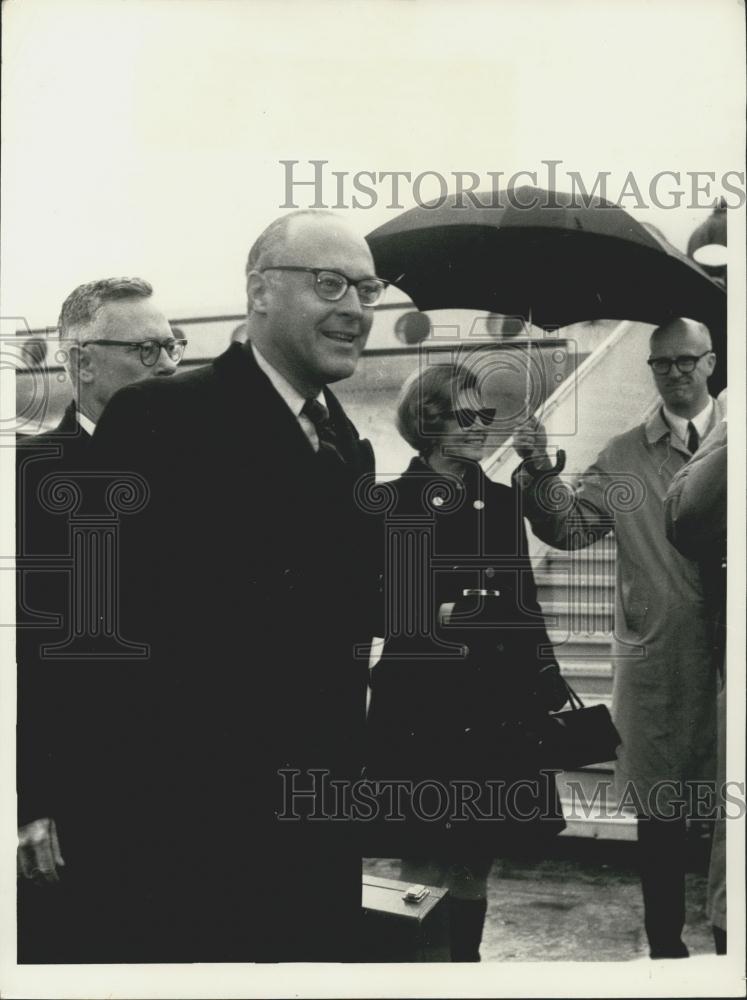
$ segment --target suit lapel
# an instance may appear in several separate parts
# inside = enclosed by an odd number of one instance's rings
[[[231,436],[239,439],[237,459],[243,452],[249,461],[258,457],[274,459],[274,463],[291,469],[299,464],[306,466],[314,458],[314,452],[297,419],[257,364],[248,346],[234,344],[213,362],[219,383],[224,390],[220,397],[222,402],[230,411]]]
[[[374,456],[373,449],[369,441],[360,439],[356,429],[345,413],[336,397],[329,388],[325,386],[324,393],[331,420],[335,428],[339,443],[341,452],[349,465],[354,479],[364,473],[374,471]]]
[[[271,457],[289,471],[304,474],[313,467],[315,453],[297,419],[256,362],[249,346],[234,344],[212,363],[222,391],[219,398],[229,410],[232,435],[240,438],[239,455]],[[339,436],[341,449],[355,476],[373,470],[373,451],[369,441],[361,441],[334,394],[326,387],[324,392],[331,419]]]

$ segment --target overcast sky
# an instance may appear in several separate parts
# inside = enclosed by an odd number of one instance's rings
[[[562,160],[561,172],[578,170],[591,185],[599,171],[612,171],[608,194],[615,200],[630,170],[646,193],[650,178],[661,170],[679,171],[688,192],[687,172],[742,170],[743,12],[732,0],[549,2],[432,2],[428,0],[293,2],[253,0],[7,0],[4,4],[2,316],[26,316],[32,326],[55,322],[61,300],[79,282],[113,274],[138,274],[150,279],[170,316],[242,311],[244,307],[243,263],[248,247],[261,228],[279,213],[285,197],[282,159],[297,159],[308,178],[311,159],[327,159],[329,171],[472,171],[486,177],[488,171],[540,170],[544,159]],[[640,212],[680,247],[707,212],[683,208]],[[376,208],[345,211],[362,234],[394,215],[382,185]],[[300,188],[298,202],[308,204],[312,196]],[[413,204],[407,185],[402,204]]]

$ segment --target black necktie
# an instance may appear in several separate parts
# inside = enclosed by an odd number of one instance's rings
[[[687,446],[692,455],[696,452],[699,446],[699,436],[697,430],[691,420],[688,424]]]
[[[319,440],[319,450],[321,455],[334,461],[345,464],[345,460],[340,450],[338,438],[331,420],[327,407],[314,398],[306,400],[301,412],[309,419],[314,426]]]

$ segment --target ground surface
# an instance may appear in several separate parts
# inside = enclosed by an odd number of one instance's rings
[[[647,956],[640,885],[635,865],[635,843],[604,842],[586,839],[559,838],[553,846],[552,856],[535,861],[516,858],[495,860],[489,880],[489,906],[481,953],[484,961],[627,961]],[[694,841],[687,880],[687,921],[683,937],[692,955],[713,954],[713,942],[705,911],[707,843]],[[397,879],[400,865],[396,859],[364,859],[366,873]]]

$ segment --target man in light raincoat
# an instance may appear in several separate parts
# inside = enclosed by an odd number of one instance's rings
[[[708,618],[698,566],[678,553],[665,537],[664,500],[670,482],[722,416],[719,403],[710,396],[707,383],[716,363],[707,327],[690,319],[676,319],[653,331],[648,362],[663,404],[649,420],[611,440],[573,487],[561,482],[550,468],[543,425],[533,421],[514,436],[515,447],[525,461],[514,476],[524,495],[526,514],[537,537],[559,549],[583,548],[614,530],[617,546],[615,633],[613,645],[613,717],[622,738],[616,772],[619,793],[636,808],[646,931],[652,958],[688,957],[688,950],[681,937],[685,917],[686,817],[692,814],[692,782],[713,781],[715,765],[717,676],[713,666]]]

